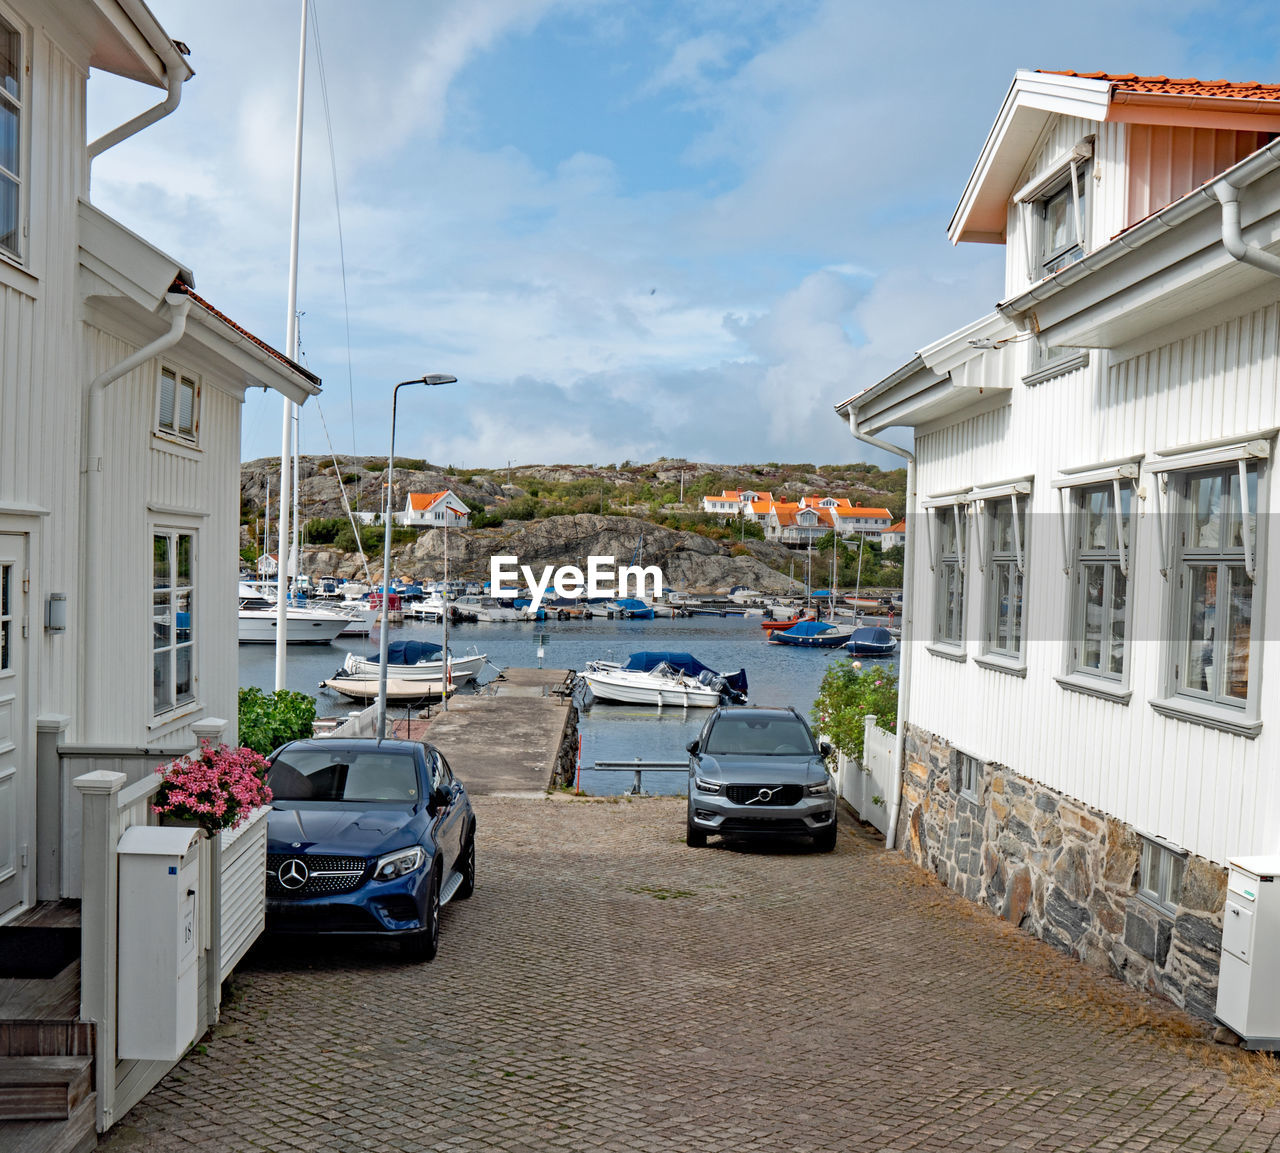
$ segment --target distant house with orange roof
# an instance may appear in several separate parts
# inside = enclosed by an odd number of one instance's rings
[[[906,524],[905,519],[895,523],[880,533],[879,542],[882,549],[905,547],[906,539]]]
[[[411,527],[468,527],[470,511],[467,505],[450,490],[431,493],[409,493],[405,510],[395,518],[398,523]]]
[[[806,506],[798,502],[774,502],[763,522],[766,539],[792,547],[803,547],[832,531],[835,526],[831,509]]]
[[[719,496],[705,496],[703,500],[702,511],[716,515],[734,517],[744,513],[748,519],[757,519],[763,513],[758,513],[756,507],[762,502],[767,506],[773,503],[772,493],[752,490],[723,490]]]

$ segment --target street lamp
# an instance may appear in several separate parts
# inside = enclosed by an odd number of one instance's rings
[[[444,374],[430,374],[423,377],[401,382],[394,386],[387,477],[387,494],[384,513],[384,556],[381,604],[379,682],[377,705],[377,732],[379,741],[386,737],[388,660],[390,561],[392,532],[395,421],[398,392],[400,388],[413,385],[437,386],[456,382],[456,377]],[[443,667],[447,675],[447,652],[441,656],[445,663]],[[443,683],[442,690],[447,692],[447,683]]]

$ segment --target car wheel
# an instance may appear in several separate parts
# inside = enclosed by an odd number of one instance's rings
[[[836,845],[837,835],[837,826],[834,818],[829,826],[814,835],[814,847],[819,852],[827,853],[833,851]]]
[[[686,844],[690,847],[706,847],[708,835],[706,831],[696,827],[691,822],[687,822],[686,839]]]
[[[440,878],[438,870],[433,870],[426,916],[426,923],[421,931],[403,939],[402,946],[404,953],[408,959],[419,962],[431,961],[437,955],[439,940],[440,905]]]
[[[473,826],[468,835],[460,857],[459,867],[462,877],[462,881],[455,893],[455,899],[467,899],[473,895],[475,888],[475,872],[476,868],[475,851],[475,831]]]

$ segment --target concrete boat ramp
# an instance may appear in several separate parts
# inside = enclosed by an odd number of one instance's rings
[[[561,779],[571,779],[577,751],[577,711],[572,702],[566,669],[509,668],[497,679],[482,687],[479,693],[453,696],[445,710],[439,703],[410,720],[393,708],[388,713],[388,735],[428,741],[440,749],[471,796],[542,796],[553,785],[558,769]]]

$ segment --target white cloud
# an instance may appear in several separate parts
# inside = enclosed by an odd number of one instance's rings
[[[389,0],[372,9],[318,0],[338,167],[357,397],[349,403],[336,218],[317,72],[309,74],[300,307],[307,360],[327,381],[326,409],[341,451],[351,451],[350,408],[359,451],[381,451],[390,383],[422,371],[453,371],[467,386],[432,394],[415,454],[472,466],[541,458],[600,460],[685,455],[714,459],[850,459],[862,453],[831,408],[906,362],[920,346],[987,311],[1001,290],[1000,249],[947,244],[944,226],[1015,67],[1033,65],[1195,74],[1197,46],[1171,22],[1208,7],[1190,0],[1113,5],[1081,0],[1067,23],[1002,0],[971,21],[938,0],[906,8],[831,0],[805,6],[718,1],[664,12],[672,27],[657,28],[651,9],[581,0]],[[94,201],[195,269],[201,292],[266,340],[283,343],[298,28],[294,5],[152,3],[170,33],[192,44],[195,69],[178,112],[94,162]],[[582,52],[616,53],[634,42],[645,69],[618,68],[617,89],[598,93],[601,107],[653,108],[686,135],[661,141],[600,138],[551,158],[523,142],[479,148],[469,128],[479,112],[458,102],[459,79],[499,47],[541,54],[546,28],[570,20]],[[95,135],[156,96],[96,77],[90,83]],[[245,406],[245,455],[268,455],[278,444],[278,401],[252,395]],[[553,106],[570,126],[593,118],[568,99]],[[649,148],[644,184],[636,184],[631,148]],[[1208,72],[1231,72],[1220,50]],[[560,77],[548,66],[544,84],[554,93]]]

